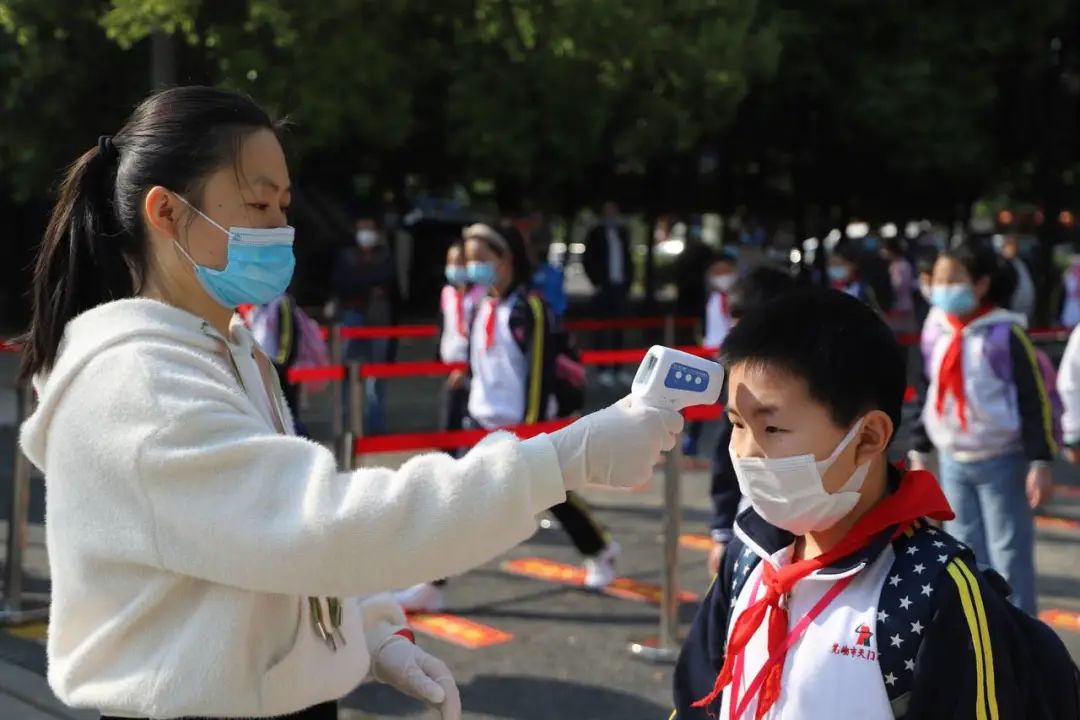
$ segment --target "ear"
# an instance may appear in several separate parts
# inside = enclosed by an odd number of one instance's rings
[[[149,228],[159,234],[171,239],[178,239],[178,231],[181,212],[180,203],[171,192],[161,186],[155,186],[148,191],[145,197],[143,210],[145,218]]]
[[[858,466],[870,461],[876,456],[884,453],[894,433],[895,429],[892,419],[885,412],[878,410],[873,410],[866,415],[856,440],[855,463]]]

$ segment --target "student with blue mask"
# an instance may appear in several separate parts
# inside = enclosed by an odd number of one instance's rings
[[[436,453],[413,459],[397,471],[373,468],[339,473],[331,450],[297,436],[271,362],[235,315],[236,305],[264,303],[286,290],[292,277],[291,179],[276,125],[257,104],[233,91],[183,86],[147,98],[114,136],[104,136],[68,169],[36,259],[31,327],[24,339],[23,378],[35,381],[39,406],[21,428],[20,446],[46,478],[47,542],[52,578],[48,659],[50,687],[64,703],[114,717],[335,719],[337,701],[369,676],[437,708],[443,720],[459,720],[461,702],[449,668],[414,644],[401,609],[385,591],[474,567],[532,535],[537,515],[588,482],[633,486],[648,480],[662,450],[672,448],[683,424],[677,413],[648,408],[629,399],[553,433],[524,441],[496,432],[460,460]]]

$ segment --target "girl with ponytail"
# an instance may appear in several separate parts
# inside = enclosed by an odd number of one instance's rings
[[[273,366],[233,314],[238,304],[266,304],[288,288],[294,265],[289,171],[274,122],[256,103],[233,92],[201,87],[167,89],[143,102],[116,135],[104,136],[69,167],[40,248],[33,283],[33,316],[24,344],[23,376],[33,380],[40,403],[20,431],[23,451],[46,476],[47,540],[52,576],[48,679],[65,703],[127,718],[237,717],[336,718],[336,700],[369,676],[438,707],[444,720],[460,718],[459,694],[447,666],[414,645],[400,608],[384,591],[471,569],[533,534],[536,515],[588,481],[640,485],[681,427],[680,416],[625,401],[558,432],[524,441],[496,433],[459,461],[441,454],[417,458],[396,471],[378,469],[338,472],[330,450],[296,436]]]

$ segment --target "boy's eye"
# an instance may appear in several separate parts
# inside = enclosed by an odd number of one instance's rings
[[[733,418],[729,416],[729,420],[734,428],[742,429],[744,427],[740,421]]]

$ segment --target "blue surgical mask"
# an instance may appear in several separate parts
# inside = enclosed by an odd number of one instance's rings
[[[970,314],[976,310],[978,303],[971,286],[966,284],[947,284],[933,286],[931,293],[931,302],[934,306],[947,313],[962,317]]]
[[[467,279],[469,282],[481,287],[489,287],[495,283],[497,274],[493,263],[489,262],[468,262],[466,267]]]
[[[459,287],[465,285],[468,281],[467,272],[465,267],[458,265],[448,265],[445,269],[445,275],[447,282],[451,285]]]
[[[295,229],[289,226],[277,228],[253,228],[235,227],[225,228],[183,198],[178,196],[185,204],[227,235],[228,239],[226,268],[219,270],[198,264],[178,242],[174,242],[183,255],[192,263],[198,280],[208,294],[224,307],[232,308],[246,304],[262,305],[268,303],[285,292],[290,284],[295,266],[293,248]]]
[[[848,281],[850,274],[848,268],[838,265],[830,265],[828,268],[828,274],[831,281],[838,282]]]

